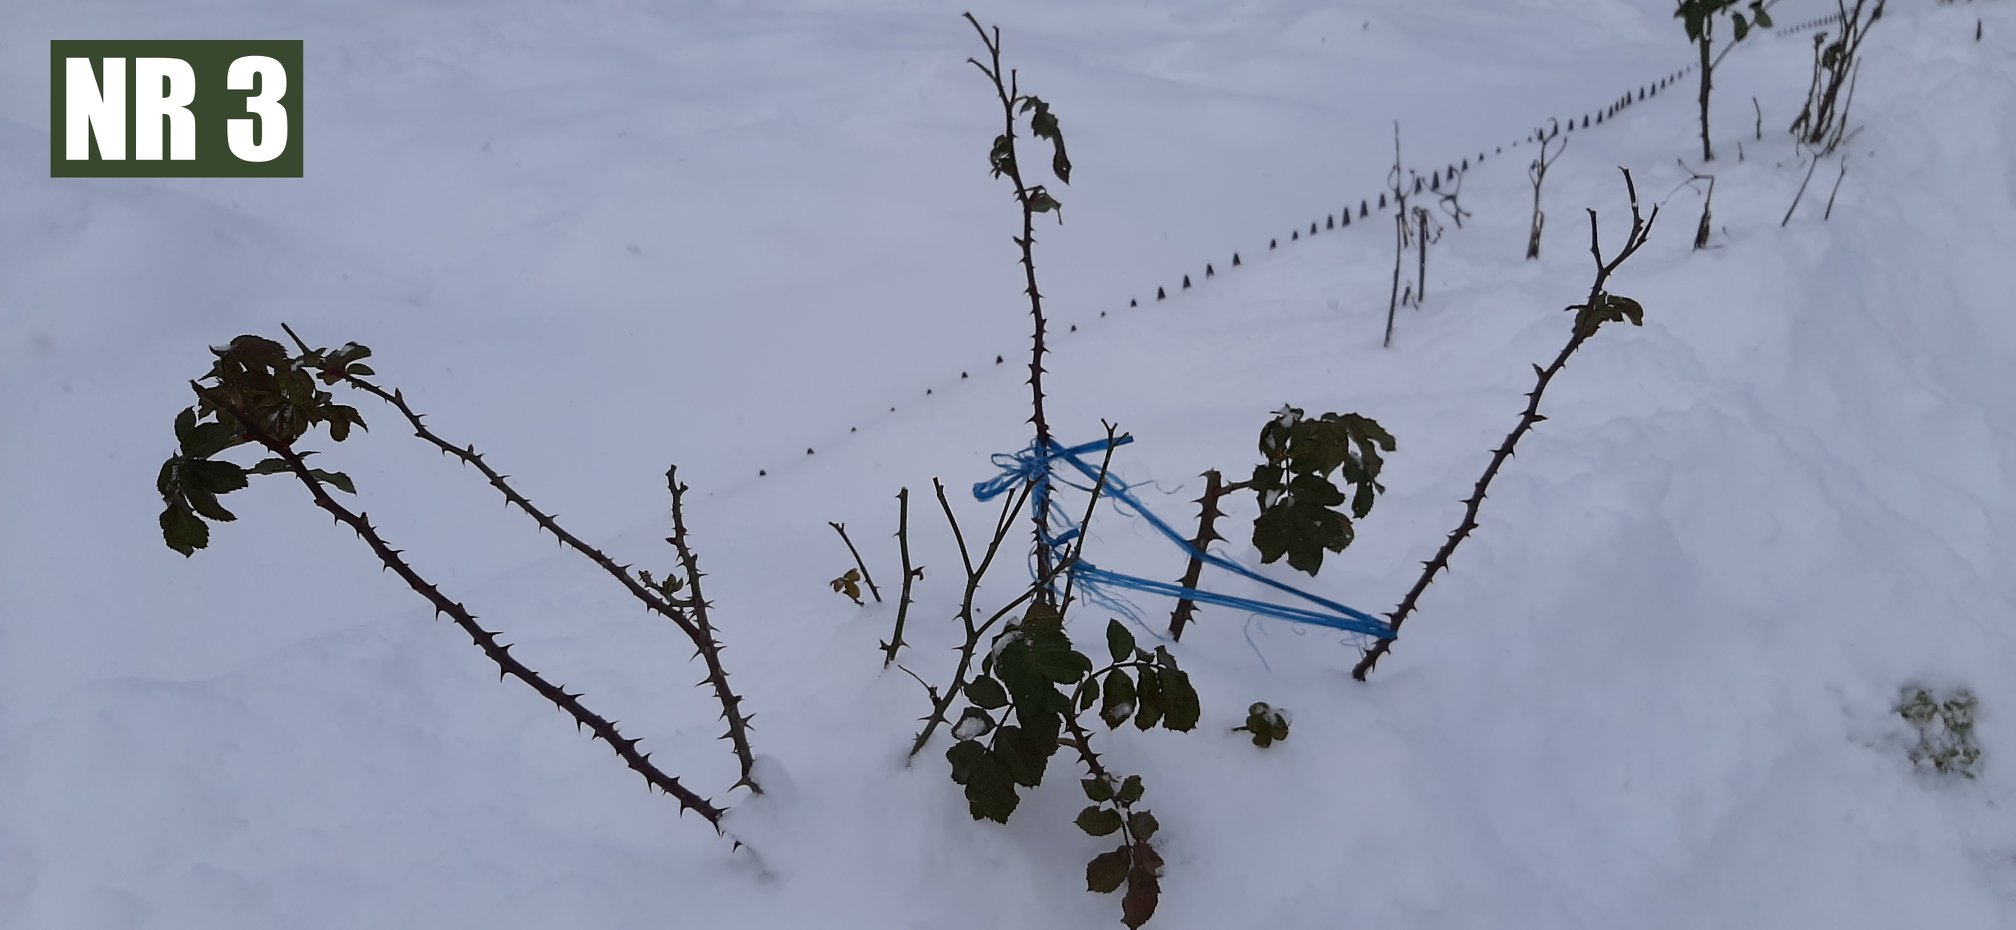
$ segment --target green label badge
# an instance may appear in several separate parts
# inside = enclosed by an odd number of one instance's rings
[[[57,40],[51,42],[51,177],[302,177],[302,42],[298,40]]]

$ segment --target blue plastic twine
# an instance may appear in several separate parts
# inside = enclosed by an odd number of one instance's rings
[[[1102,494],[1140,516],[1186,555],[1305,601],[1314,607],[1301,607],[1206,591],[1183,585],[1108,571],[1081,559],[1068,569],[1088,597],[1118,605],[1110,596],[1100,596],[1101,589],[1125,589],[1220,606],[1255,614],[1385,639],[1396,635],[1385,620],[1273,579],[1246,566],[1197,547],[1139,501],[1128,484],[1109,471],[1102,479],[1100,471],[1083,460],[1082,454],[1106,449],[1108,441],[1104,439],[1067,448],[1052,440],[1044,447],[1035,443],[1015,454],[994,454],[991,459],[1001,473],[972,487],[975,499],[988,501],[1026,482],[1033,484],[1031,498],[1040,513],[1055,511],[1047,506],[1056,477],[1052,463],[1062,462],[1084,476],[1093,486],[1067,485],[1089,491],[1099,485]],[[1042,539],[1059,562],[1067,554],[1064,548],[1084,530],[1065,519],[1056,532],[1046,525]],[[1112,440],[1114,448],[1134,441],[1131,434]]]

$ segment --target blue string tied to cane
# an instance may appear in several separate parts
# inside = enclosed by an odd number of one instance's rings
[[[1054,483],[1060,481],[1055,464],[1062,463],[1091,483],[1083,486],[1064,480],[1066,486],[1099,493],[1142,518],[1189,557],[1297,598],[1313,606],[1304,607],[1212,592],[1192,587],[1105,570],[1081,558],[1066,569],[1089,598],[1111,600],[1100,596],[1102,589],[1125,589],[1230,608],[1253,614],[1385,639],[1396,635],[1385,620],[1266,576],[1253,569],[1194,545],[1146,506],[1133,493],[1132,486],[1108,470],[1103,473],[1083,459],[1084,454],[1107,449],[1109,441],[1104,439],[1067,448],[1053,439],[1045,443],[1033,442],[1020,452],[990,456],[1000,473],[973,486],[974,498],[985,502],[1025,483],[1032,484],[1031,499],[1038,513],[1055,514],[1049,505]],[[1055,563],[1064,561],[1067,547],[1084,529],[1060,517],[1058,527],[1044,526],[1041,542],[1050,549]],[[1133,442],[1132,435],[1122,435],[1109,442],[1114,448]]]

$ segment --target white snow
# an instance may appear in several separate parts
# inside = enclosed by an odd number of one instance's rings
[[[961,492],[1029,438],[1013,205],[984,162],[998,124],[959,5],[893,0],[0,3],[0,798],[0,928],[1110,927],[1119,901],[1084,892],[1077,773],[1063,755],[1006,827],[971,821],[937,743],[902,765],[926,696],[877,652],[893,618],[895,490],[909,486],[918,584],[903,663],[942,687],[952,666],[961,571],[929,489],[942,476],[972,538],[994,513]],[[1053,103],[1072,148],[1063,224],[1038,226],[1038,265],[1053,317],[1050,419],[1066,442],[1094,439],[1104,417],[1137,436],[1113,465],[1161,515],[1188,523],[1204,468],[1250,469],[1257,429],[1284,404],[1373,415],[1398,437],[1379,506],[1311,588],[1366,611],[1388,611],[1441,540],[1589,285],[1587,207],[1614,244],[1626,225],[1619,165],[1662,211],[1652,242],[1612,283],[1646,307],[1645,327],[1607,326],[1565,369],[1466,543],[1368,685],[1347,678],[1357,651],[1325,633],[1206,610],[1175,651],[1206,707],[1197,733],[1099,732],[1111,766],[1143,776],[1168,865],[1156,928],[2010,928],[2016,915],[2016,272],[2016,4],[1897,0],[1871,35],[1845,183],[1824,224],[1830,162],[1787,227],[1778,224],[1804,172],[1784,132],[1807,82],[1808,40],[1758,36],[1717,73],[1715,249],[1689,251],[1700,194],[1674,190],[1699,157],[1689,81],[1573,137],[1547,179],[1544,258],[1521,263],[1531,194],[1520,137],[1547,119],[1592,111],[1692,60],[1666,0],[1172,0],[1151,4],[1034,0],[983,6],[1025,88]],[[160,545],[153,477],[209,345],[287,323],[320,345],[353,340],[450,442],[471,443],[577,533],[640,567],[667,568],[664,466],[677,461],[732,680],[753,713],[763,797],[725,791],[737,774],[687,643],[364,397],[370,430],[316,460],[353,475],[372,520],[436,582],[729,813],[737,853],[484,659],[281,477],[230,496],[239,518],[189,561]],[[50,180],[46,43],[53,38],[300,37],[306,41],[303,180]],[[1432,252],[1427,306],[1400,310],[1394,348],[1380,349],[1392,257],[1386,221],[1306,234],[1309,224],[1382,189],[1396,118],[1423,168],[1469,158],[1465,223]],[[1910,726],[1890,710],[1907,684],[1977,693],[1981,778],[1953,783],[1912,771]],[[1183,560],[1140,521],[1102,511],[1086,555],[1109,569],[1174,580]],[[857,609],[826,584],[852,563],[824,521],[846,521],[890,601]],[[1254,700],[1296,710],[1292,738],[1263,751],[1232,731]],[[1243,495],[1224,524],[1227,553],[1252,561]],[[1785,0],[1773,17],[1791,24],[1832,10],[1820,0]],[[1013,596],[1014,550],[982,600]]]
[[[971,715],[963,717],[952,727],[951,734],[955,740],[966,740],[975,739],[985,734],[990,726],[988,718]]]

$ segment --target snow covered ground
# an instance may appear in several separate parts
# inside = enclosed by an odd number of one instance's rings
[[[0,876],[0,928],[772,927],[1112,926],[1118,902],[1083,892],[1082,862],[1106,844],[1075,832],[1076,789],[1055,778],[1006,827],[971,822],[937,748],[901,764],[924,698],[909,677],[878,672],[891,609],[854,607],[825,587],[850,561],[824,522],[845,520],[886,584],[895,577],[893,493],[989,478],[987,456],[1027,442],[1013,206],[983,165],[996,120],[957,4],[889,1],[0,2]],[[1462,199],[1474,218],[1435,249],[1427,307],[1402,311],[1394,348],[1379,348],[1391,249],[1377,221],[1306,237],[1307,225],[1381,188],[1396,118],[1425,168],[1512,144],[1543,119],[1591,112],[1691,60],[1666,0],[1194,0],[1141,4],[1038,1],[974,8],[1004,31],[1008,59],[1062,117],[1076,167],[1061,226],[1039,226],[1039,265],[1055,319],[1051,420],[1072,441],[1112,419],[1139,438],[1114,463],[1167,516],[1188,515],[1204,468],[1246,469],[1260,422],[1281,403],[1375,415],[1400,438],[1380,507],[1312,587],[1367,611],[1389,610],[1443,535],[1590,281],[1585,206],[1622,236],[1621,165],[1662,212],[1652,243],[1612,284],[1647,307],[1644,328],[1608,327],[1568,366],[1466,545],[1369,685],[1347,679],[1356,651],[1333,636],[1211,610],[1176,649],[1206,703],[1198,732],[1115,735],[1113,760],[1145,776],[1168,864],[1156,927],[2009,928],[2016,913],[2016,313],[2016,4],[1898,0],[1871,38],[1845,184],[1823,224],[1830,162],[1787,227],[1778,223],[1805,173],[1784,133],[1808,79],[1806,39],[1755,37],[1717,72],[1716,249],[1689,251],[1699,204],[1675,158],[1700,168],[1689,84],[1573,137],[1549,179],[1546,254],[1525,263],[1526,147],[1472,165]],[[152,479],[207,345],[285,322],[322,344],[356,340],[452,441],[472,442],[579,533],[643,567],[666,566],[663,465],[680,464],[734,683],[755,713],[766,795],[721,794],[736,775],[684,641],[369,404],[372,433],[328,450],[382,530],[431,576],[699,789],[732,805],[728,826],[761,854],[734,853],[481,657],[282,481],[238,493],[211,549],[188,561],[160,546]],[[307,174],[302,180],[54,181],[45,176],[50,38],[303,38]],[[1963,783],[1915,774],[1894,704],[1906,684],[1971,687],[1981,698],[1982,777]],[[946,533],[919,508],[912,668],[943,680],[958,578]],[[1101,565],[1174,579],[1181,559],[1138,522],[1106,514],[1094,530]],[[1255,699],[1293,710],[1293,738],[1264,752],[1229,731]],[[1797,23],[1832,5],[1785,0],[1775,18]]]

